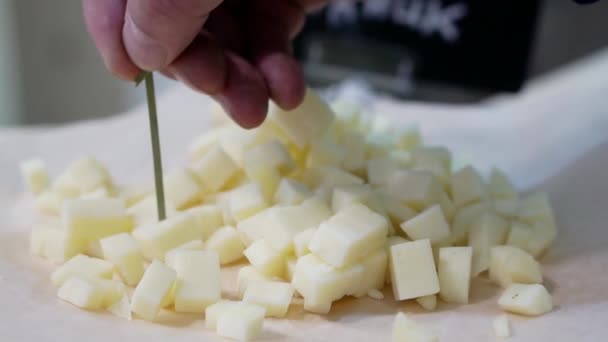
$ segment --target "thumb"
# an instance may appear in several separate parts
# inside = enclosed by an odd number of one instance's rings
[[[123,31],[123,41],[126,50],[133,63],[143,70],[156,70],[163,69],[179,56],[194,39],[200,31],[210,12],[220,4],[223,0],[128,0],[126,10]]]

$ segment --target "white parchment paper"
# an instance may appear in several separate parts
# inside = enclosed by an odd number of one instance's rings
[[[539,188],[549,192],[561,231],[555,247],[543,260],[546,284],[554,296],[555,310],[548,315],[533,319],[511,316],[514,336],[510,341],[605,341],[608,336],[608,51],[604,51],[574,65],[531,83],[526,91],[516,96],[497,97],[476,106],[453,106],[406,103],[380,98],[376,102],[376,111],[400,124],[418,122],[428,143],[446,145],[484,171],[496,164],[507,171],[522,190]],[[145,106],[111,119],[78,123],[66,126],[19,129],[0,129],[0,341],[12,342],[31,341],[212,341],[221,339],[206,331],[201,316],[164,314],[156,324],[138,320],[126,321],[101,312],[84,312],[56,299],[55,290],[48,280],[51,265],[29,255],[27,230],[33,219],[30,196],[24,193],[17,167],[19,161],[34,156],[43,158],[55,174],[69,162],[81,156],[92,155],[107,164],[118,182],[146,182],[151,180],[150,146]],[[262,341],[373,341],[389,339],[393,315],[400,310],[411,313],[416,319],[437,332],[443,341],[495,341],[490,322],[500,311],[495,302],[500,290],[482,279],[473,283],[471,305],[459,306],[442,303],[436,312],[425,312],[413,303],[394,303],[388,290],[385,301],[345,299],[336,304],[328,317],[308,314],[293,305],[286,320],[267,319]],[[177,87],[159,100],[161,138],[166,170],[183,162],[189,141],[210,126],[207,110],[207,98]],[[235,289],[230,274],[226,274],[224,283],[228,294]]]

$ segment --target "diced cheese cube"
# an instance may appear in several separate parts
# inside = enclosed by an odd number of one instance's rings
[[[456,213],[456,208],[453,203],[451,199],[447,193],[443,192],[440,196],[439,200],[439,204],[444,215],[447,221],[448,222],[452,222]]]
[[[79,198],[86,199],[107,198],[113,197],[110,191],[105,187],[100,187],[92,191],[81,195]]]
[[[237,276],[237,285],[239,296],[239,298],[243,298],[245,292],[250,283],[257,281],[267,281],[271,280],[271,277],[266,276],[259,272],[254,266],[249,265],[243,267],[239,269]]]
[[[414,164],[424,163],[430,160],[439,161],[443,167],[447,170],[451,170],[451,159],[452,159],[450,151],[444,147],[432,146],[418,146],[411,151],[411,153]]]
[[[68,168],[67,172],[69,173],[74,184],[78,186],[81,194],[90,192],[100,187],[109,187],[113,184],[107,170],[99,161],[93,158],[83,158],[72,163]]]
[[[80,276],[86,278],[95,286],[100,289],[103,297],[102,304],[105,309],[112,305],[118,302],[126,293],[125,285],[121,282],[117,280],[100,278],[98,277],[86,277]]]
[[[491,248],[489,273],[490,279],[494,281],[504,288],[514,283],[530,284],[537,283],[542,283],[542,274],[540,268],[540,264],[530,255],[520,248],[513,246],[496,246]]]
[[[60,221],[51,221],[49,222],[35,224],[30,235],[30,252],[34,255],[45,258],[54,263],[63,262],[65,258],[65,232],[61,229],[61,225]]]
[[[297,262],[297,258],[293,257],[289,257],[286,259],[285,268],[285,272],[284,279],[290,282],[292,281],[294,273],[295,273],[295,269]]]
[[[155,319],[162,305],[164,300],[173,288],[177,275],[175,271],[166,266],[158,260],[154,260],[147,268],[140,282],[133,293],[131,305],[131,311],[144,319],[151,321]]]
[[[292,284],[297,292],[304,297],[304,309],[308,311],[323,314],[328,313],[331,308],[332,302],[345,296],[353,294],[357,291],[360,281],[364,276],[365,268],[360,264],[356,264],[352,266],[343,268],[336,268],[324,262],[312,253],[298,259],[292,281]]]
[[[280,127],[289,138],[293,142],[299,147],[302,148],[316,138],[324,133],[334,120],[334,115],[330,107],[310,89],[307,89],[305,97],[301,105],[294,109],[289,111],[285,111],[275,105],[271,105],[269,112],[269,119]]]
[[[144,225],[152,224],[158,222],[159,218],[158,215],[156,195],[148,195],[127,209],[127,213],[132,217],[137,227]],[[166,213],[167,217],[173,216],[177,213],[175,209],[169,206],[170,207],[166,207]]]
[[[100,242],[100,240],[96,240],[89,242],[83,254],[93,257],[100,258],[104,259],[103,251]]]
[[[362,184],[364,183],[363,179],[355,175],[336,167],[326,165],[305,170],[304,181],[306,184],[313,188],[318,188],[342,186],[356,184]]]
[[[35,207],[41,212],[48,215],[59,215],[61,212],[63,204],[63,197],[62,197],[54,191],[49,190],[45,190],[36,197],[35,202]]]
[[[502,309],[513,313],[531,316],[537,316],[551,311],[553,308],[552,300],[551,296],[544,286],[540,284],[512,284],[506,289],[498,300],[498,304]]]
[[[393,236],[389,236],[386,240],[384,248],[388,256],[389,254],[390,256],[390,250],[391,246],[406,242],[407,242],[411,241],[407,239],[400,236],[395,235]],[[385,277],[385,283],[390,285],[391,281],[390,263],[388,263],[386,268]]]
[[[73,198],[77,197],[81,195],[81,191],[79,186],[74,179],[71,174],[68,170],[57,177],[54,181],[52,185],[51,190],[57,194],[62,198]]]
[[[511,198],[507,199],[497,199],[492,202],[494,211],[498,214],[507,219],[515,219],[519,210],[519,200],[516,198]]]
[[[244,220],[237,223],[237,230],[242,241],[246,246],[248,246],[255,241],[264,237],[265,231],[268,226],[272,224],[272,220],[271,215],[276,208],[268,208]]]
[[[381,215],[385,213],[380,196],[378,196],[368,185],[350,185],[348,186],[334,187],[332,197],[332,209],[334,213],[355,203],[363,204],[372,210]]]
[[[42,160],[38,159],[32,159],[22,162],[20,165],[21,172],[29,191],[35,194],[40,194],[49,187],[49,179],[48,172],[46,166]]]
[[[218,128],[209,131],[196,138],[191,144],[189,148],[189,152],[190,160],[195,161],[199,160],[206,155],[207,152],[216,144],[222,133],[228,130],[225,128]],[[222,116],[225,116],[225,113],[222,113]]]
[[[93,258],[80,254],[75,256],[59,267],[51,274],[51,282],[56,286],[61,286],[65,281],[71,277],[76,276],[90,277],[111,278],[113,273],[114,267],[110,262],[97,258]]]
[[[395,300],[402,300],[420,297],[439,293],[440,288],[431,247],[430,240],[426,239],[416,241],[403,243],[391,246],[390,251],[389,259],[391,275],[391,281]]]
[[[218,302],[209,306],[205,310],[205,326],[207,329],[215,331],[217,327],[217,322],[220,316],[221,316],[228,311],[233,308],[237,308],[245,304],[245,303],[238,301],[222,300]]]
[[[466,244],[471,226],[480,217],[485,213],[490,211],[490,207],[488,203],[484,202],[477,203],[462,207],[457,209],[452,224],[452,233],[451,242],[454,244]]]
[[[257,183],[252,182],[241,186],[238,188],[231,191],[229,195],[229,204],[231,216],[238,222],[243,220],[259,212],[267,207],[267,203],[260,187]]]
[[[206,241],[205,245],[207,249],[214,250],[218,253],[221,265],[232,263],[242,258],[245,247],[235,228],[230,226],[226,226],[219,229],[212,234],[210,238]]]
[[[331,137],[326,134],[321,138],[313,140],[310,144],[306,162],[306,166],[310,168],[325,165],[339,166],[343,163],[346,153],[344,147],[340,145]]]
[[[200,240],[194,240],[183,244],[169,251],[165,255],[165,264],[171,268],[175,269],[175,259],[178,254],[185,250],[190,251],[202,251],[206,249],[204,243]]]
[[[381,248],[361,260],[360,263],[364,268],[364,276],[359,283],[359,289],[352,295],[356,297],[361,297],[366,295],[371,289],[382,289],[384,286],[388,264],[388,254],[384,248]]]
[[[392,336],[392,342],[438,342],[439,340],[437,336],[426,328],[421,326],[413,321],[401,312],[398,312],[393,323]]]
[[[440,287],[439,295],[443,301],[464,304],[468,303],[469,297],[470,282],[471,276],[471,264],[473,251],[471,247],[444,247],[439,249],[438,268],[438,276]]]
[[[295,205],[299,204],[307,198],[313,194],[308,187],[303,183],[287,178],[283,178],[280,182],[274,196],[274,200],[277,204],[284,205]]]
[[[386,184],[393,174],[403,169],[393,158],[387,157],[372,159],[367,162],[367,179],[369,184],[376,185],[381,185]]]
[[[116,316],[123,319],[132,320],[132,314],[130,308],[130,301],[128,295],[125,293],[119,300],[107,307],[107,311]]]
[[[279,172],[276,167],[259,163],[261,164],[256,164],[246,167],[245,171],[249,180],[256,184],[260,189],[266,203],[271,203],[281,180],[281,176]]]
[[[434,205],[416,216],[401,224],[401,228],[412,240],[429,239],[433,245],[450,238],[450,228],[439,205]]]
[[[104,294],[100,288],[90,281],[85,278],[74,276],[72,276],[65,281],[58,290],[57,297],[78,307],[86,309],[98,309],[102,308],[105,300]]]
[[[506,174],[499,170],[494,167],[491,172],[488,187],[488,193],[492,198],[499,199],[516,199],[518,195],[516,190],[514,186],[509,179]]]
[[[541,255],[547,246],[546,240],[540,235],[534,227],[522,222],[512,222],[507,239],[506,244],[512,246],[516,246],[522,249],[537,258]]]
[[[493,321],[493,328],[495,336],[501,338],[506,338],[510,337],[511,334],[510,329],[510,324],[507,315],[502,314],[496,317]]]
[[[326,262],[337,267],[342,267],[350,265],[369,254],[371,252],[383,246],[385,241],[388,230],[388,222],[384,217],[359,204],[354,204],[341,210],[335,215],[321,224],[315,233],[309,245],[310,250]]]
[[[282,253],[274,249],[267,243],[265,239],[259,239],[251,244],[243,253],[250,263],[261,273],[266,276],[273,277],[273,276],[282,277],[284,272],[285,255]]]
[[[472,267],[471,271],[473,276],[476,276],[488,269],[490,264],[490,251],[492,247],[503,244],[506,240],[509,227],[509,223],[497,215],[492,213],[485,213],[474,222],[469,233],[469,244],[473,249],[473,254]]]
[[[357,172],[363,170],[365,167],[366,162],[365,159],[365,139],[363,135],[358,132],[347,131],[342,134],[342,144],[345,148],[345,154],[344,159],[342,163],[342,167],[350,172]]]
[[[220,146],[214,146],[197,162],[191,167],[198,180],[204,187],[206,189],[212,192],[216,192],[222,188],[228,181],[231,177],[237,173],[238,167],[235,163]]]
[[[101,199],[74,199],[66,201],[64,205],[63,216],[63,220],[66,233],[66,242],[71,250],[70,252],[76,254],[84,251],[88,243],[102,238],[124,232],[130,232],[134,226],[133,218],[125,212],[124,201],[117,199],[99,198]]]
[[[270,167],[279,169],[282,174],[290,172],[295,166],[295,162],[284,144],[277,140],[273,140],[268,142],[257,145],[249,149],[244,156],[244,164],[246,169],[254,165],[259,165],[261,164],[270,166]]]
[[[202,229],[198,225],[192,214],[187,212],[183,212],[178,215],[168,218],[163,221],[145,225],[139,227],[133,231],[133,235],[138,242],[144,256],[150,260],[155,259],[164,260],[165,253],[174,248],[192,240],[201,239],[202,235]]]
[[[230,308],[218,317],[217,322],[217,335],[241,341],[248,341],[253,339],[258,336],[262,332],[265,313],[265,307],[247,303],[243,303],[237,307]]]
[[[193,216],[196,221],[196,223],[200,228],[202,232],[202,239],[207,240],[218,228],[222,227],[224,223],[221,209],[217,206],[213,205],[203,205],[189,209],[188,212]]]
[[[460,207],[482,199],[486,196],[485,184],[482,178],[476,170],[472,166],[467,166],[454,173],[452,177],[451,188],[451,193],[454,203],[458,207]]]
[[[193,175],[188,170],[180,169],[167,174],[164,179],[164,186],[167,205],[175,209],[181,210],[182,209],[187,208],[199,202],[201,198],[201,190]]]
[[[177,275],[174,304],[176,312],[187,312],[191,313],[204,312],[206,307],[219,301],[221,297],[220,270],[220,264],[217,252],[209,250],[203,251],[181,250],[176,253],[172,263]]]
[[[289,253],[293,251],[293,239],[299,233],[307,229],[317,227],[331,216],[331,212],[325,202],[318,198],[311,198],[300,205],[280,207],[275,208],[269,213],[270,220],[264,231],[264,238],[271,247],[281,253]]]
[[[127,208],[129,208],[138,203],[145,198],[151,194],[151,187],[147,185],[130,185],[128,186],[124,186],[117,189],[118,193],[118,197],[123,199]]]
[[[425,296],[417,298],[416,297],[416,302],[423,308],[426,310],[431,311],[436,309],[437,305],[437,300],[436,295],[427,295],[429,296]]]
[[[130,234],[124,233],[120,233],[100,240],[101,248],[105,259],[113,263],[122,278],[127,285],[134,286],[139,282],[144,272],[144,261],[136,241]]]
[[[260,305],[266,309],[266,316],[273,317],[283,317],[286,315],[293,296],[294,291],[289,283],[273,281],[256,281],[249,284],[246,289],[243,297],[243,301],[249,303]]]
[[[383,191],[394,198],[402,201],[409,206],[417,210],[422,210],[430,205],[438,203],[442,190],[442,186],[434,175],[427,171],[421,171],[409,170],[407,171],[398,171],[391,176],[383,188]]]
[[[547,194],[543,193],[534,193],[521,199],[519,210],[517,214],[518,219],[524,222],[532,224],[539,222],[547,222],[555,230],[555,221],[553,212]]]
[[[313,227],[305,230],[295,235],[293,239],[294,249],[295,254],[297,257],[301,257],[311,252],[308,247],[308,245],[317,229]]]
[[[397,227],[403,222],[408,220],[412,218],[417,215],[417,212],[403,203],[396,199],[384,193],[379,194],[382,204],[392,224]]]

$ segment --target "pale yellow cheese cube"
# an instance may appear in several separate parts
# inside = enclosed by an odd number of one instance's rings
[[[414,170],[427,171],[432,173],[440,181],[442,185],[446,190],[450,188],[451,174],[451,169],[445,166],[441,159],[433,158],[423,158],[421,159],[414,159],[411,169]]]
[[[332,137],[326,134],[318,139],[313,140],[310,144],[306,161],[306,167],[311,168],[326,165],[339,166],[343,163],[346,153],[344,147],[338,144],[338,142]]]
[[[459,170],[452,175],[451,188],[451,193],[455,206],[460,207],[481,200],[486,197],[486,193],[485,184],[482,178],[476,170],[472,166],[468,166]]]
[[[88,193],[100,187],[112,187],[112,182],[109,173],[103,164],[93,158],[89,157],[77,160],[70,165],[67,170],[74,184],[78,186],[81,194]]]
[[[45,190],[36,197],[34,202],[36,209],[45,214],[55,216],[60,214],[63,206],[63,202],[64,198],[54,191],[50,190]]]
[[[309,244],[309,249],[326,262],[337,267],[342,267],[350,265],[369,254],[371,252],[383,246],[385,241],[388,230],[388,222],[384,217],[372,211],[365,206],[358,204],[354,204],[341,210],[335,215],[321,224],[313,236]]]
[[[353,294],[357,291],[364,276],[365,268],[360,264],[356,264],[348,267],[340,268],[336,268],[324,262],[319,258],[313,254],[308,254],[298,259],[292,281],[293,288],[304,298],[304,309],[308,311],[323,314],[330,312],[332,302],[345,296]]]
[[[450,228],[442,212],[440,205],[433,205],[424,211],[409,220],[402,223],[401,228],[407,235],[409,237],[414,240],[429,239],[433,245],[450,238]]]
[[[334,120],[334,115],[330,107],[311,89],[307,89],[305,97],[302,103],[296,108],[292,110],[286,111],[273,104],[269,110],[268,119],[277,124],[293,143],[302,148],[309,143],[324,133]]]
[[[439,297],[446,302],[450,302],[462,304],[468,303],[470,286],[471,272],[471,267],[473,251],[471,247],[444,247],[439,249],[438,268],[438,276],[440,287]]]
[[[494,281],[504,288],[513,283],[531,284],[538,283],[542,283],[542,275],[539,263],[529,254],[517,247],[513,246],[496,246],[491,248],[489,274],[490,279]]]
[[[437,336],[426,328],[416,323],[400,311],[394,319],[392,330],[392,342],[438,342],[439,340]]]
[[[364,180],[357,176],[341,169],[337,167],[326,165],[316,167],[314,168],[306,169],[303,178],[304,182],[310,187],[315,188],[333,187],[357,184],[363,184]]]
[[[393,174],[403,169],[403,167],[391,157],[385,157],[381,158],[372,159],[367,161],[367,179],[369,184],[376,185],[381,185],[386,184]]]
[[[331,216],[331,212],[325,202],[319,198],[311,198],[296,206],[274,207],[269,214],[270,220],[264,231],[264,238],[271,247],[281,253],[289,253],[293,251],[293,240],[296,235],[301,232],[312,227],[317,227]]]
[[[183,244],[167,252],[164,259],[165,264],[174,269],[175,269],[175,259],[177,255],[183,250],[192,251],[202,251],[206,249],[203,240],[194,240]]]
[[[154,260],[147,268],[140,282],[134,290],[131,303],[131,311],[144,319],[151,321],[155,319],[162,305],[164,300],[169,294],[174,285],[177,275],[175,271],[168,267],[158,260]]]
[[[123,199],[127,208],[129,208],[136,204],[151,194],[153,188],[149,185],[136,184],[138,185],[130,185],[118,187],[117,190],[118,197]]]
[[[345,155],[342,163],[342,167],[350,172],[359,172],[364,170],[366,166],[365,153],[366,153],[365,146],[365,138],[361,133],[352,131],[345,131],[342,135],[342,144],[345,148]]]
[[[262,333],[265,312],[265,308],[258,305],[247,303],[243,303],[238,306],[230,308],[218,317],[217,322],[217,329],[216,331],[219,336],[225,337],[241,341],[248,341],[253,339]]]
[[[469,246],[473,247],[473,254],[472,267],[471,271],[473,276],[476,276],[488,269],[490,264],[490,251],[492,247],[503,244],[506,240],[509,227],[509,223],[497,215],[492,213],[485,213],[472,224],[469,234]]]
[[[103,307],[105,299],[104,294],[100,288],[90,281],[85,278],[74,276],[72,276],[65,281],[58,290],[57,296],[61,299],[83,309],[99,309]]]
[[[432,146],[419,146],[414,148],[411,152],[412,159],[414,164],[423,164],[429,161],[437,161],[441,163],[442,167],[447,170],[451,170],[452,158],[450,151],[446,147]]]
[[[237,308],[245,303],[238,301],[221,300],[216,303],[209,306],[205,309],[205,327],[210,330],[215,331],[217,327],[217,322],[220,316],[221,316],[228,311],[233,308]]]
[[[214,232],[205,244],[206,249],[214,250],[218,253],[221,265],[232,263],[242,258],[245,247],[235,228],[230,226],[225,226]]]
[[[284,254],[274,249],[267,243],[265,239],[259,239],[251,244],[243,253],[250,263],[261,273],[266,276],[273,277],[282,277],[284,272],[285,256]]]
[[[274,281],[254,281],[249,284],[246,289],[243,297],[243,301],[249,303],[260,305],[266,309],[266,316],[271,317],[283,317],[286,315],[293,296],[294,291],[292,287],[289,283]]]
[[[442,192],[439,199],[439,204],[444,215],[447,221],[451,223],[453,220],[456,213],[456,208],[453,202],[449,196],[446,192]]]
[[[121,233],[100,240],[100,243],[104,258],[114,264],[121,277],[127,285],[134,286],[137,284],[143,275],[144,271],[144,260],[139,248],[136,240],[129,234],[125,233]]]
[[[393,226],[398,227],[401,223],[410,219],[417,215],[417,212],[403,203],[389,195],[381,191],[379,194],[383,207]]]
[[[507,315],[502,315],[497,316],[494,320],[492,324],[495,336],[501,338],[507,338],[511,336],[510,328],[510,324]]]
[[[297,262],[297,258],[293,257],[289,257],[286,259],[285,268],[285,272],[284,279],[290,282],[292,281],[296,266]]]
[[[177,275],[175,290],[174,306],[176,312],[187,312],[191,313],[204,312],[206,307],[219,301],[221,297],[220,270],[220,264],[217,252],[209,250],[203,251],[181,250],[176,253],[172,263]]]
[[[370,290],[377,289],[382,289],[384,286],[386,276],[386,272],[388,268],[388,254],[384,248],[381,248],[362,259],[359,264],[364,267],[364,275],[358,284],[359,288],[352,295],[356,297],[361,297],[366,295]]]
[[[520,204],[518,198],[510,198],[504,199],[500,198],[502,199],[497,199],[492,201],[493,208],[496,213],[507,219],[516,219]]]
[[[61,286],[68,278],[75,276],[97,277],[104,278],[111,278],[113,273],[114,267],[111,263],[103,259],[93,258],[80,254],[75,256],[59,267],[51,274],[51,282],[56,286]]]
[[[244,164],[246,169],[254,165],[261,165],[259,164],[267,165],[273,168],[277,168],[283,174],[290,172],[295,166],[295,162],[284,144],[277,140],[271,140],[248,149],[244,156]]]
[[[530,316],[536,316],[544,314],[551,311],[553,309],[553,305],[551,296],[544,286],[540,284],[512,284],[505,290],[498,300],[498,304],[500,308],[506,311],[518,314]]]
[[[130,301],[128,295],[125,293],[119,300],[107,307],[107,311],[116,316],[123,319],[132,320],[132,314],[130,308]]]
[[[77,197],[81,195],[81,189],[72,176],[72,175],[68,170],[59,175],[52,183],[51,190],[64,199]]]
[[[43,223],[38,223],[34,225],[30,234],[30,250],[31,254],[37,256],[45,258],[52,262],[63,262],[65,258],[65,233],[61,228],[61,222],[58,220],[50,220]]]
[[[100,258],[104,259],[103,251],[100,242],[100,240],[96,240],[89,242],[83,254],[93,257]]]
[[[239,168],[226,152],[219,146],[214,146],[198,161],[192,166],[192,169],[199,182],[203,185],[205,189],[212,192],[216,192],[224,186],[232,176],[236,174]]]
[[[193,215],[187,212],[183,212],[175,216],[170,217],[161,222],[152,223],[139,227],[132,232],[139,245],[144,256],[149,260],[156,259],[163,260],[166,252],[174,248],[192,240],[201,239],[202,233],[201,227],[197,225]]]
[[[454,244],[466,244],[471,226],[480,217],[485,213],[491,211],[489,203],[484,202],[480,202],[465,206],[457,209],[453,220],[451,232],[452,232],[451,241]]]
[[[295,254],[298,258],[310,253],[308,246],[313,236],[317,229],[313,227],[305,230],[295,235],[293,239],[294,250]]]
[[[47,169],[45,163],[40,159],[28,159],[30,160],[23,161],[20,165],[21,172],[29,191],[34,194],[39,194],[45,190],[49,187],[49,178]]]
[[[292,179],[287,178],[283,178],[279,183],[276,191],[274,195],[274,202],[281,205],[295,205],[299,204],[307,198],[313,194],[310,190],[305,184]]]
[[[493,168],[491,172],[488,187],[488,193],[492,198],[499,199],[513,199],[518,197],[517,191],[514,186],[505,173],[495,168]]]
[[[187,212],[194,216],[196,223],[200,228],[202,232],[202,239],[207,240],[216,230],[224,225],[222,211],[218,206],[214,205],[203,205],[189,209]]]
[[[506,244],[512,246],[516,246],[522,249],[537,258],[541,255],[548,246],[548,240],[544,237],[534,227],[522,222],[512,222],[507,239]]]
[[[388,256],[390,254],[390,250],[391,246],[406,242],[407,242],[411,241],[403,237],[396,235],[392,236],[390,236],[386,239],[385,243],[384,248]],[[385,283],[390,285],[391,281],[390,263],[388,263],[386,268],[385,277]]]
[[[416,297],[416,302],[423,308],[426,310],[431,311],[436,309],[437,305],[437,299],[436,295],[427,295],[429,296],[425,296],[417,298]]]
[[[391,275],[391,281],[395,300],[402,300],[421,297],[438,293],[440,289],[432,251],[430,241],[426,239],[403,243],[391,246],[390,250],[389,259]]]
[[[229,205],[231,216],[238,222],[243,220],[259,212],[267,207],[265,197],[260,187],[257,183],[252,182],[241,186],[231,191],[228,196]]]
[[[199,185],[190,171],[183,169],[178,169],[170,173],[164,177],[164,183],[165,197],[167,205],[175,209],[179,210],[187,208],[199,202],[201,198],[201,190]]]
[[[430,171],[408,170],[402,170],[394,173],[387,181],[382,190],[387,194],[398,200],[403,202],[412,208],[418,210],[422,210],[430,205],[438,203],[443,189],[437,178]]]
[[[333,213],[335,213],[342,209],[347,207],[352,204],[357,203],[362,204],[379,214],[384,215],[385,211],[380,196],[367,185],[351,185],[347,186],[335,187],[333,190],[331,201]]]
[[[239,298],[243,298],[245,292],[250,283],[257,281],[267,281],[271,280],[271,277],[266,276],[261,273],[253,266],[248,265],[239,269],[237,276],[237,289],[238,287]]]
[[[113,195],[108,188],[104,187],[100,187],[92,191],[81,195],[79,198],[86,199],[105,198],[109,198],[114,196],[111,195]]]
[[[255,241],[264,237],[267,227],[273,224],[273,220],[271,217],[271,215],[276,208],[268,208],[244,220],[237,223],[237,229],[239,236],[244,244],[248,246]]]
[[[159,221],[157,206],[157,200],[155,195],[148,195],[127,209],[127,213],[132,217],[137,227],[144,225],[153,224]],[[166,207],[166,213],[167,217],[173,216],[177,213],[175,209],[169,206],[170,207]]]
[[[281,180],[281,175],[276,167],[264,164],[259,163],[246,167],[245,172],[250,181],[257,184],[263,195],[266,203],[271,203],[273,199],[278,187]]]
[[[189,147],[189,159],[192,161],[196,161],[200,159],[205,156],[210,149],[215,145],[220,137],[228,128],[217,128],[209,131],[195,138],[192,142]],[[227,115],[222,111],[222,117],[225,117]]]

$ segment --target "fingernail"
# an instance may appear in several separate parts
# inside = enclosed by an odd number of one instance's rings
[[[127,13],[125,20],[124,32],[123,35],[124,42],[127,52],[134,63],[139,67],[144,70],[152,71],[164,68],[168,63],[168,53],[166,48],[157,40],[144,33],[133,21]]]

